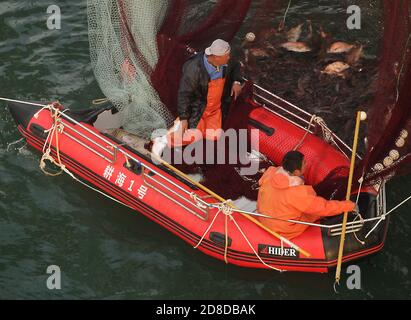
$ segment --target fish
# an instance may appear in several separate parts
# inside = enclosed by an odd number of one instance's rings
[[[286,42],[282,44],[279,46],[289,51],[296,52],[307,52],[311,51],[311,48],[306,44],[302,42]]]
[[[354,45],[343,42],[333,42],[329,48],[328,47],[327,53],[331,53],[335,54],[340,53],[344,53],[348,52],[354,48]]]
[[[290,29],[286,34],[288,42],[297,42],[300,37],[301,36],[303,23],[297,26]]]
[[[265,50],[261,48],[250,48],[248,51],[252,56],[261,58],[264,57],[268,57],[270,56],[268,52]]]
[[[345,74],[344,76],[343,72],[349,69],[351,67],[348,64],[341,61],[336,61],[326,66],[325,69],[321,71],[321,73],[325,74],[341,76],[341,77],[345,78]]]
[[[304,42],[308,42],[312,40],[313,36],[313,29],[311,20],[307,20],[307,24],[308,26],[307,31],[307,35],[305,39],[304,38]]]
[[[363,52],[363,47],[360,43],[360,45],[356,46],[350,51],[347,53],[346,60],[347,63],[352,66],[357,64],[357,63],[362,56]]]

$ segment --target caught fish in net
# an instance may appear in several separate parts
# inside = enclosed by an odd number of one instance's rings
[[[339,16],[330,27],[323,21],[329,21],[329,10],[323,6],[311,16],[304,12],[305,1],[261,0],[256,8],[254,0],[238,0],[197,1],[191,0],[88,0],[89,33],[91,58],[95,75],[104,94],[120,110],[124,129],[147,139],[155,129],[169,129],[177,115],[177,95],[183,64],[190,55],[205,49],[213,40],[220,38],[232,43],[233,52],[241,61],[247,78],[312,113],[324,118],[330,128],[346,138],[348,145],[352,137],[355,111],[363,109],[368,113],[367,127],[360,143],[362,160],[357,163],[355,184],[376,187],[395,176],[410,173],[411,153],[411,107],[411,79],[410,0],[388,1],[377,0],[357,1],[363,16],[363,31],[345,30],[347,16],[340,13],[346,11],[348,4],[344,2],[332,2]],[[337,199],[344,196],[348,172],[344,166],[333,171],[315,187],[323,195],[329,193]],[[367,34],[363,32],[367,27],[373,30]],[[242,123],[230,118],[228,122]],[[333,37],[333,33],[340,32],[340,36]]]

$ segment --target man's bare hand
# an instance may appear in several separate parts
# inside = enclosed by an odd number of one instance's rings
[[[180,120],[181,130],[182,134],[184,134],[188,128],[188,120],[186,119],[184,120]]]
[[[238,96],[239,96],[242,89],[242,85],[238,83],[234,83],[231,90],[231,96],[233,96],[234,100],[236,100]]]

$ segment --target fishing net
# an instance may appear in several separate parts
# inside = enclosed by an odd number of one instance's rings
[[[92,64],[96,78],[103,93],[120,111],[123,121],[123,126],[126,130],[147,138],[156,129],[169,127],[175,116],[177,91],[182,65],[189,55],[206,47],[216,38],[222,38],[230,42],[244,19],[250,0],[235,1],[231,0],[217,1],[218,3],[178,0],[88,0],[89,39]]]
[[[168,8],[169,0],[142,0],[138,1],[122,0],[117,1],[111,0],[88,0],[89,40],[92,66],[97,80],[102,91],[116,107],[120,111],[124,129],[147,138],[155,128],[165,128],[171,120],[170,113],[151,84],[150,74],[157,64],[159,56],[156,39],[163,20]]]
[[[410,0],[384,1],[384,33],[380,56],[376,94],[369,112],[368,129],[367,133],[368,145],[364,160],[357,169],[357,175],[365,173],[365,183],[379,185],[383,180],[387,180],[396,175],[409,173],[411,168],[411,139],[409,135],[411,127],[411,47]]]
[[[322,117],[333,131],[351,145],[356,110],[365,110],[368,114],[366,129],[362,129],[359,152],[363,160],[357,163],[355,185],[363,175],[365,185],[376,186],[396,175],[409,173],[411,160],[411,138],[407,135],[410,131],[411,107],[410,0],[303,1],[293,0],[217,0],[213,1],[187,0],[88,0],[89,31],[91,58],[96,77],[103,92],[121,112],[125,129],[148,138],[155,129],[169,127],[176,116],[178,87],[183,63],[191,54],[202,50],[218,37],[231,42],[235,57],[241,60],[247,78],[314,114]],[[344,196],[348,168],[335,168],[316,188],[323,194],[338,199]],[[361,8],[362,30],[349,30],[346,25],[348,7],[354,3]],[[354,48],[348,52],[331,54],[326,51],[337,41],[351,43]],[[329,66],[336,62],[350,64],[344,72],[329,74]],[[295,38],[301,43],[291,51],[283,44]],[[244,41],[247,32],[255,33],[255,41]],[[293,26],[303,25],[296,33]]]

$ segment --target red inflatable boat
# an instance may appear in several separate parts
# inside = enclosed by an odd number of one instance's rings
[[[43,153],[43,162],[52,159],[66,172],[74,178],[138,212],[143,214],[208,255],[235,265],[254,268],[264,268],[288,271],[325,272],[336,266],[341,229],[341,217],[328,218],[309,227],[302,235],[290,241],[277,237],[264,228],[252,214],[252,200],[243,206],[241,201],[233,201],[235,208],[215,194],[192,180],[170,165],[153,161],[144,145],[147,141],[136,139],[133,145],[127,145],[117,136],[101,129],[102,125],[117,129],[115,108],[109,105],[77,111],[66,110],[58,104],[42,104],[11,101],[9,105],[10,112],[18,125],[18,129],[30,145]],[[254,95],[242,103],[248,111],[247,118],[248,129],[258,129],[259,151],[275,164],[279,164],[284,154],[300,143],[299,150],[305,154],[307,162],[306,182],[315,186],[337,168],[349,168],[350,149],[327,128],[320,119],[313,116],[258,86],[254,86]],[[343,261],[347,262],[375,253],[383,247],[388,226],[388,219],[384,220],[368,237],[364,237],[375,224],[352,219],[348,224]],[[360,190],[359,205],[362,218],[373,220],[385,213],[385,191],[383,185],[377,190]],[[319,129],[328,142],[317,135],[315,128]]]

